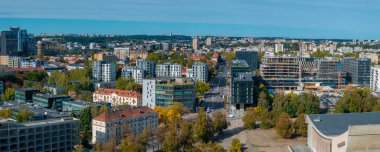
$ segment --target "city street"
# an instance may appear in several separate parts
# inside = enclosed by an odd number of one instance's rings
[[[224,109],[224,100],[223,96],[226,95],[226,83],[227,71],[227,67],[223,64],[221,65],[220,65],[218,69],[218,73],[210,82],[210,86],[211,90],[204,95],[204,97],[202,105],[203,106],[212,110],[212,112],[221,111],[225,110]]]

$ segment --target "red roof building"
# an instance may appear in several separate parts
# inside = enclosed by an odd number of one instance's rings
[[[126,90],[110,89],[103,88],[96,90],[93,94],[93,101],[96,102],[102,101],[109,102],[113,105],[112,106],[124,105],[137,106],[141,106],[142,104],[142,97],[141,93],[131,90]]]

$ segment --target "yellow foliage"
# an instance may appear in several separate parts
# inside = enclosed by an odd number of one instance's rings
[[[187,110],[183,105],[183,104],[176,102],[174,102],[173,105],[165,108],[158,106],[153,109],[158,112],[159,122],[162,123],[175,123],[180,121],[182,116]]]

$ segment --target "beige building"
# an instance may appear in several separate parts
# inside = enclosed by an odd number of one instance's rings
[[[121,143],[120,142],[128,132],[130,133],[137,134],[141,133],[144,129],[148,129],[151,132],[155,132],[157,128],[158,124],[158,113],[148,107],[145,106],[140,108],[132,108],[124,110],[115,111],[111,111],[103,113],[96,117],[92,121],[92,143],[96,143],[99,142],[103,143],[110,139],[115,139],[117,143]]]
[[[114,48],[114,55],[120,60],[126,61],[127,60],[145,59],[146,59],[146,58],[148,54],[148,52],[143,50],[134,50],[127,48]]]
[[[137,106],[141,106],[142,104],[142,95],[138,92],[131,90],[126,90],[110,89],[103,88],[96,90],[93,94],[93,102],[98,102],[102,101],[111,103],[113,107],[114,106],[124,105]]]
[[[356,113],[334,114],[314,114],[306,116],[308,127],[307,143],[311,151],[318,152],[351,152],[372,151],[370,152],[380,151],[380,112],[370,112],[366,113]]]
[[[360,56],[358,57],[363,58],[367,58],[371,59],[371,63],[376,64],[377,66],[378,62],[378,55],[374,53],[360,53]]]
[[[117,57],[113,54],[109,52],[102,52],[94,54],[94,57],[93,57],[95,61],[103,61],[112,62],[117,61]]]
[[[9,56],[0,56],[0,67],[4,67],[8,66],[9,58]]]
[[[192,41],[192,46],[194,50],[198,50],[199,45],[198,40],[197,36],[196,38],[195,36]]]

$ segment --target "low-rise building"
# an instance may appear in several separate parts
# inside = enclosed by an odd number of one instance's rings
[[[59,111],[62,111],[62,102],[65,101],[70,101],[70,97],[66,95],[59,95],[41,94],[35,94],[32,96],[33,102],[33,103],[45,108],[52,109]]]
[[[92,142],[93,144],[106,142],[110,139],[115,139],[117,143],[120,143],[121,139],[123,139],[125,134],[129,132],[136,134],[141,133],[144,129],[148,129],[151,132],[155,132],[157,128],[158,124],[158,113],[148,107],[144,106],[139,108],[132,108],[124,110],[112,111],[105,112],[99,115],[92,120]]]
[[[102,88],[116,89],[116,82],[96,82],[98,83],[94,83],[94,86],[95,90]]]
[[[47,92],[50,94],[57,95],[61,94],[65,94],[66,90],[67,92],[67,87],[63,86],[55,86],[47,85],[43,87],[47,90]]]
[[[41,92],[37,89],[31,88],[18,88],[16,89],[15,90],[15,100],[22,100],[28,102],[32,102],[33,96],[35,94]]]
[[[109,108],[111,108],[111,103],[105,102],[89,102],[76,100],[74,101],[66,101],[62,102],[62,107],[63,111],[78,111],[78,112],[84,109],[84,108],[95,107],[99,108],[100,107],[103,105],[105,105]]]
[[[97,90],[93,93],[93,102],[98,102],[102,101],[111,103],[113,107],[114,106],[124,105],[137,106],[141,106],[142,104],[142,95],[138,92],[131,90],[126,90],[110,89],[106,89],[102,88]]]

